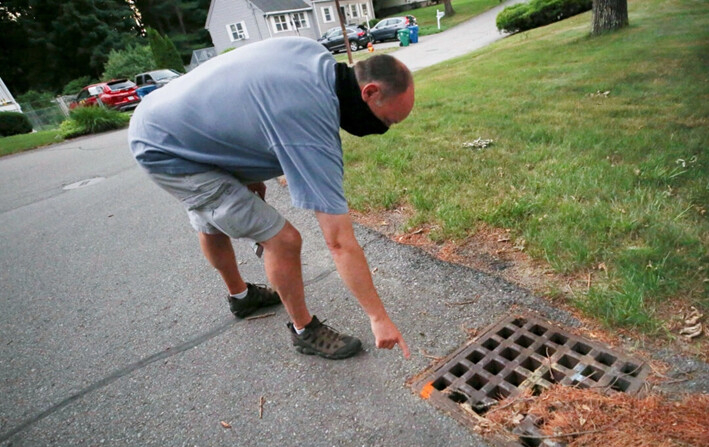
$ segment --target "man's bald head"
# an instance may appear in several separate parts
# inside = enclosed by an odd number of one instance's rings
[[[382,99],[403,94],[413,83],[413,78],[411,73],[405,65],[395,58],[389,55],[376,55],[365,60],[357,62],[354,69],[358,84],[362,87],[370,83],[378,83],[381,87]]]

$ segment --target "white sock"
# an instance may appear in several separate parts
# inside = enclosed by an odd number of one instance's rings
[[[296,334],[301,335],[305,330],[305,328],[301,329],[299,329],[294,326],[293,325],[294,331],[295,329]]]
[[[248,286],[247,289],[246,289],[242,292],[234,294],[231,294],[231,297],[237,299],[242,299],[246,297],[248,292]]]

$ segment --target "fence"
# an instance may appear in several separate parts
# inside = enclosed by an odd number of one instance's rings
[[[75,96],[60,96],[51,101],[51,105],[47,106],[47,103],[37,104],[22,104],[23,112],[28,118],[32,125],[34,130],[38,131],[56,128],[69,116],[69,109],[68,105]]]

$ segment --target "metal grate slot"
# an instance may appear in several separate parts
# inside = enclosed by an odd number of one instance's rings
[[[581,342],[578,342],[573,345],[572,349],[573,351],[582,355],[587,355],[592,349],[591,347]]]
[[[596,360],[600,363],[607,366],[611,366],[615,363],[616,359],[617,358],[605,352],[601,352],[600,354],[596,356]]]
[[[524,348],[527,348],[533,344],[534,342],[532,339],[524,335],[523,335],[516,339],[515,342],[516,344]]]

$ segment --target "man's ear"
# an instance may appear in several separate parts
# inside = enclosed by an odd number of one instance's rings
[[[381,95],[381,91],[380,87],[377,83],[371,82],[363,87],[361,91],[361,96],[363,101],[367,103],[374,98],[376,100]]]

